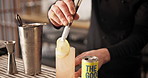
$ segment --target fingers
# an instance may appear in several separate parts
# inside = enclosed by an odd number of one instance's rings
[[[55,22],[55,21],[51,19],[51,21],[55,26],[60,27],[62,25]]]
[[[49,15],[50,15],[50,18],[49,17],[50,21],[55,25],[58,26],[62,25],[62,23],[57,16],[57,14],[56,16],[52,10],[50,10],[48,14]],[[51,18],[51,17],[55,17],[53,18]]]
[[[78,20],[79,19],[79,15],[76,13],[75,17],[74,15],[74,20]]]
[[[75,71],[75,78],[77,78],[81,76],[81,69],[82,71],[81,67],[76,73]]]
[[[61,0],[59,1],[57,1],[53,6],[52,4],[51,8],[48,13],[49,18],[52,24],[56,25],[54,26],[68,25],[68,23],[70,23],[72,21],[74,20],[72,19],[76,20],[80,17],[79,16],[77,13],[73,19],[73,15],[75,14],[75,9],[74,2],[71,0],[63,0],[65,1]]]
[[[68,22],[64,15],[58,6],[54,5],[53,4],[52,9],[53,11],[59,19],[63,24],[63,25],[67,25],[68,23]]]
[[[71,14],[74,15],[75,13],[75,9],[74,2],[71,0],[64,0],[65,4],[66,3]]]
[[[75,66],[79,65],[80,64],[81,64],[82,59],[85,55],[85,52],[81,54],[76,57],[75,62]]]
[[[74,19],[73,18],[70,12],[69,11],[67,6],[65,2],[63,1],[57,1],[57,3],[55,5],[59,7],[62,12],[68,21],[69,22],[70,22]]]

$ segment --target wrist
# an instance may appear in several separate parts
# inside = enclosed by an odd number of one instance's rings
[[[101,58],[98,59],[102,60],[103,64],[104,64],[110,61],[110,54],[107,48],[101,48],[103,49],[98,49],[100,54],[100,55]]]

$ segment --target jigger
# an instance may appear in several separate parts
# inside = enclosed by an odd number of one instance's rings
[[[17,69],[16,65],[14,52],[15,46],[15,41],[8,41],[4,42],[6,46],[8,53],[8,64],[7,73],[10,74],[16,74],[17,73]]]

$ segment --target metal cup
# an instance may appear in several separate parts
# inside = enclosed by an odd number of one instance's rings
[[[43,25],[45,25],[45,23],[33,23],[31,24],[25,24],[22,26],[18,27],[19,32],[20,44],[22,55],[23,60],[24,64],[25,74],[30,75],[35,75],[41,73],[41,64],[42,48],[42,35]]]
[[[14,51],[15,49],[15,41],[5,41],[4,43],[6,46],[8,53],[8,64],[7,73],[10,74],[14,74],[18,73],[17,70],[16,64]]]

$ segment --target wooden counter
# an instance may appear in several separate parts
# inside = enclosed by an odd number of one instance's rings
[[[45,13],[40,13],[37,12],[33,13],[21,13],[20,16],[21,16],[23,20],[33,22],[42,22],[49,23],[47,16],[47,14]],[[89,28],[90,22],[88,21],[74,21],[72,25],[72,27],[80,28],[87,29]]]

